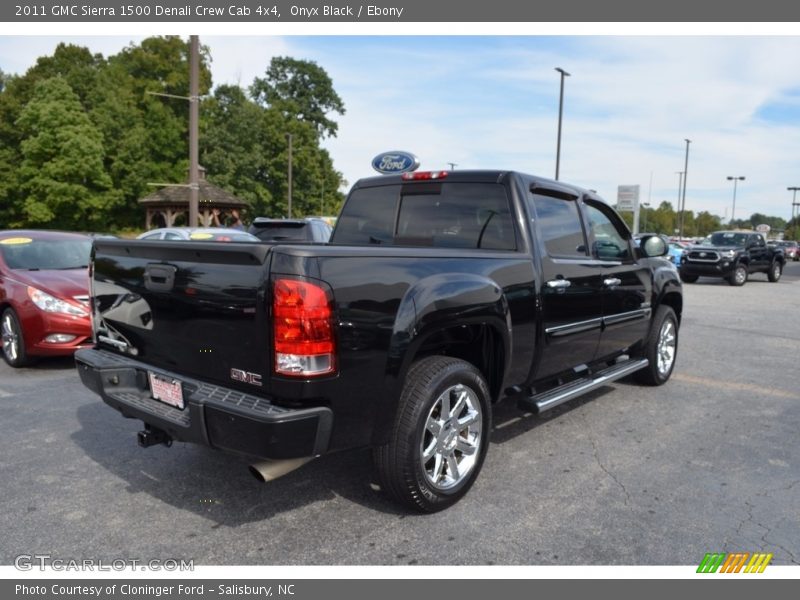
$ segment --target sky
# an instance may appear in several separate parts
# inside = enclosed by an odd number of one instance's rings
[[[264,73],[272,56],[285,55],[316,62],[328,72],[346,107],[346,115],[332,115],[339,124],[338,136],[324,142],[348,184],[373,174],[370,160],[381,151],[406,150],[420,157],[420,169],[481,168],[513,169],[547,177],[554,177],[559,99],[559,66],[571,74],[565,80],[560,180],[598,191],[608,202],[615,203],[618,185],[640,185],[640,201],[655,207],[665,200],[677,207],[679,174],[684,169],[687,137],[689,146],[686,210],[708,211],[725,219],[731,218],[734,186],[726,177],[746,177],[737,182],[735,217],[744,218],[755,212],[790,218],[792,194],[786,187],[800,185],[800,37],[784,35],[751,36],[747,35],[412,35],[396,35],[200,35],[201,43],[211,47],[213,84],[232,83],[246,87]],[[0,70],[22,74],[42,55],[50,55],[59,41],[82,45],[106,56],[143,37],[120,35],[0,35]]]

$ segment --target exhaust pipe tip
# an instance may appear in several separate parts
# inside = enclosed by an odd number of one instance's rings
[[[315,457],[304,457],[299,458],[280,460],[274,460],[266,459],[249,465],[248,470],[259,482],[264,483],[272,481],[297,469],[313,459]]]

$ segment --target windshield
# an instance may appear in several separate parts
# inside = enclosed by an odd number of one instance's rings
[[[92,241],[87,239],[37,240],[22,237],[3,240],[0,240],[0,250],[6,263],[10,269],[44,270],[53,269],[69,269],[86,268],[89,263]]]
[[[744,247],[748,236],[746,233],[724,232],[719,232],[710,235],[703,243],[706,244],[716,246],[739,246]]]

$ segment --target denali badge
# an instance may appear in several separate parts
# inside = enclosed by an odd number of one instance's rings
[[[262,385],[261,379],[261,375],[256,373],[247,372],[241,369],[231,368],[230,372],[232,380],[244,382],[250,384],[261,387]]]

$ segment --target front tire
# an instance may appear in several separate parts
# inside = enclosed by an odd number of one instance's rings
[[[12,308],[7,308],[2,314],[0,318],[0,335],[2,339],[2,352],[4,360],[12,367],[17,368],[23,367],[31,362],[26,352],[24,339],[21,326],[18,318],[15,312]]]
[[[771,265],[767,274],[769,282],[778,282],[781,277],[782,273],[782,267],[781,263],[776,260]]]
[[[680,277],[683,282],[688,283],[694,283],[698,280],[699,276],[697,275],[688,275],[681,274]]]
[[[423,358],[413,365],[407,375],[389,442],[374,449],[374,459],[381,486],[385,493],[397,501],[421,512],[436,512],[451,506],[465,495],[478,476],[488,448],[491,423],[491,405],[488,387],[481,373],[472,365],[462,360],[440,356]]]
[[[746,282],[748,278],[748,271],[746,266],[741,264],[737,264],[735,268],[728,281],[730,285],[735,286],[743,286]]]
[[[678,321],[673,308],[661,304],[656,311],[649,335],[644,344],[642,356],[648,359],[649,363],[647,367],[638,371],[634,375],[635,379],[641,383],[648,385],[657,386],[663,385],[670,377],[674,368],[678,346]]]

